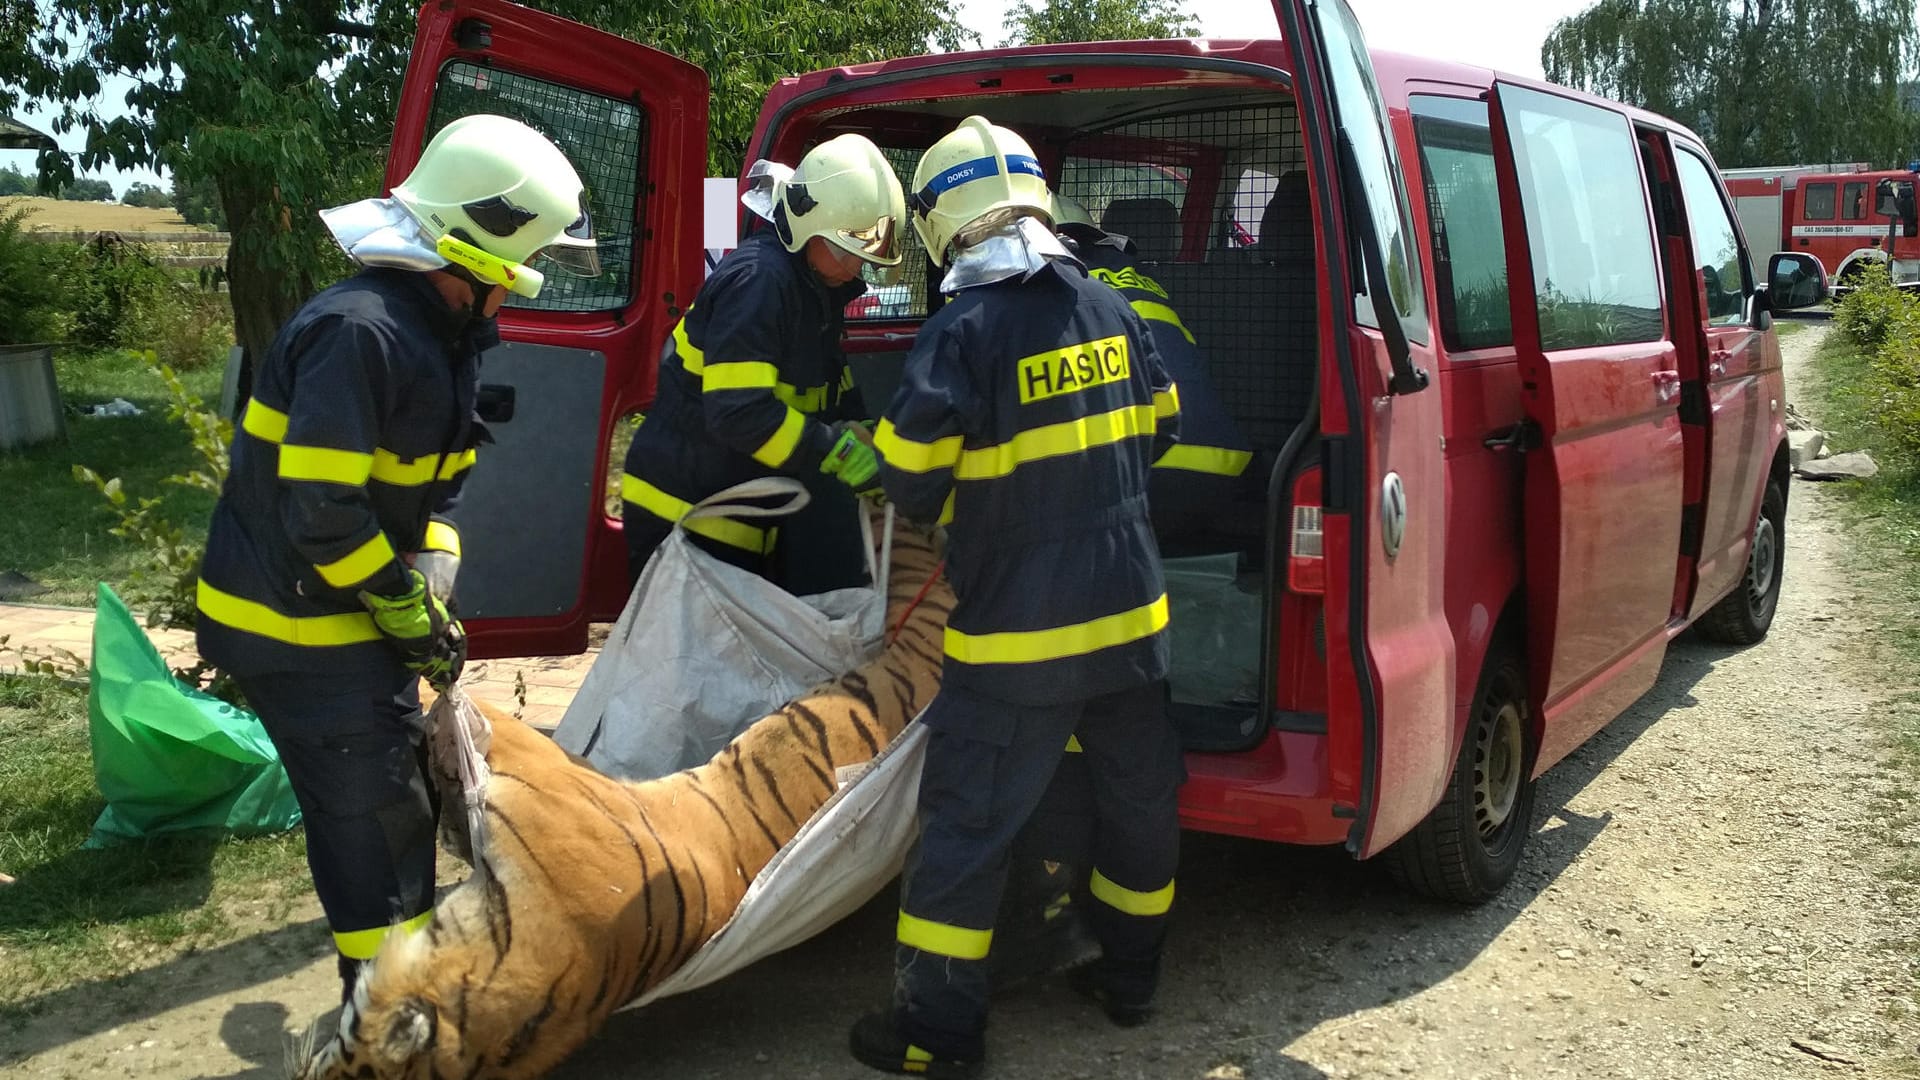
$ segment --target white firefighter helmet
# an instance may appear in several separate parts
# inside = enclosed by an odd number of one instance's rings
[[[391,194],[418,221],[443,257],[488,283],[504,285],[514,293],[531,298],[539,293],[545,276],[535,263],[549,262],[577,276],[596,277],[600,271],[584,185],[574,167],[554,143],[523,122],[499,115],[475,114],[456,119],[435,135],[406,179]]]
[[[829,139],[806,153],[789,179],[778,183],[773,194],[772,221],[779,239],[790,252],[799,252],[809,238],[816,236],[878,267],[898,267],[902,261],[899,232],[905,212],[904,196],[897,175],[878,147],[864,136],[848,133]]]
[[[1052,192],[1050,210],[1053,225],[1057,230],[1070,225],[1080,225],[1092,228],[1098,228],[1089,212],[1079,201],[1057,192]]]
[[[1050,195],[1042,168],[1028,143],[1018,134],[976,115],[968,117],[924,153],[915,172],[910,207],[912,223],[934,263],[945,267],[956,239],[964,246],[970,236],[989,231],[1029,213],[1051,223]]]

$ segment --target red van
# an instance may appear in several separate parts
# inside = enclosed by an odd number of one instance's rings
[[[1254,445],[1263,487],[1169,559],[1174,608],[1176,715],[1191,752],[1181,814],[1188,828],[1388,856],[1404,881],[1424,893],[1472,902],[1492,896],[1512,876],[1530,829],[1534,780],[1653,685],[1670,640],[1694,623],[1715,639],[1749,644],[1766,635],[1780,587],[1789,471],[1774,313],[1823,300],[1828,282],[1810,255],[1774,253],[1760,279],[1701,139],[1669,120],[1585,94],[1475,68],[1369,51],[1343,0],[1275,0],[1283,40],[1126,42],[943,54],[823,71],[782,81],[769,93],[747,156],[792,162],[817,141],[848,130],[870,135],[909,177],[920,151],[970,113],[1020,130],[1059,187],[1130,238],[1205,353],[1214,386]],[[468,620],[477,656],[580,651],[590,622],[613,619],[627,596],[623,544],[603,499],[616,421],[650,403],[660,345],[700,282],[707,79],[700,70],[649,48],[498,0],[437,0],[422,9],[387,180],[403,177],[433,130],[472,110],[515,114],[554,135],[587,177],[612,272],[594,281],[555,279],[537,301],[510,300],[482,402],[497,441],[467,488]],[[845,344],[869,402],[885,402],[920,323],[941,299],[912,255],[907,303],[854,310]]]

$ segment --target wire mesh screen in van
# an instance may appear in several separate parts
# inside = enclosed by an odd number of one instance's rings
[[[585,312],[621,309],[633,298],[639,243],[635,228],[646,169],[647,116],[636,104],[489,67],[457,60],[444,66],[440,74],[425,139],[429,140],[451,121],[475,113],[494,113],[522,121],[552,140],[569,159],[585,184],[603,272],[592,280],[572,276],[550,265],[536,265],[547,277],[538,299],[509,295],[506,306],[534,310]]]
[[[1142,271],[1163,288],[1206,362],[1216,391],[1256,448],[1277,449],[1306,412],[1314,383],[1317,260],[1299,128],[1291,102],[1159,116],[1067,140],[1059,168],[1059,191],[1081,202],[1103,230],[1128,236],[1138,248]]]

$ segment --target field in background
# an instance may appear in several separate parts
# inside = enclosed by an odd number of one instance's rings
[[[178,231],[192,229],[176,211],[100,202],[96,203],[66,201],[34,196],[0,197],[0,214],[24,205],[32,211],[25,224],[28,231],[91,231],[110,230],[124,232],[153,231]]]

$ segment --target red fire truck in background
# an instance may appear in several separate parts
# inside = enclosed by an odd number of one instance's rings
[[[1920,160],[1903,170],[1874,170],[1866,163],[1727,169],[1722,172],[1752,250],[1805,252],[1817,257],[1839,289],[1852,285],[1860,271],[1871,262],[1886,265],[1897,285],[1920,289],[1920,220],[1916,219],[1915,182]]]

